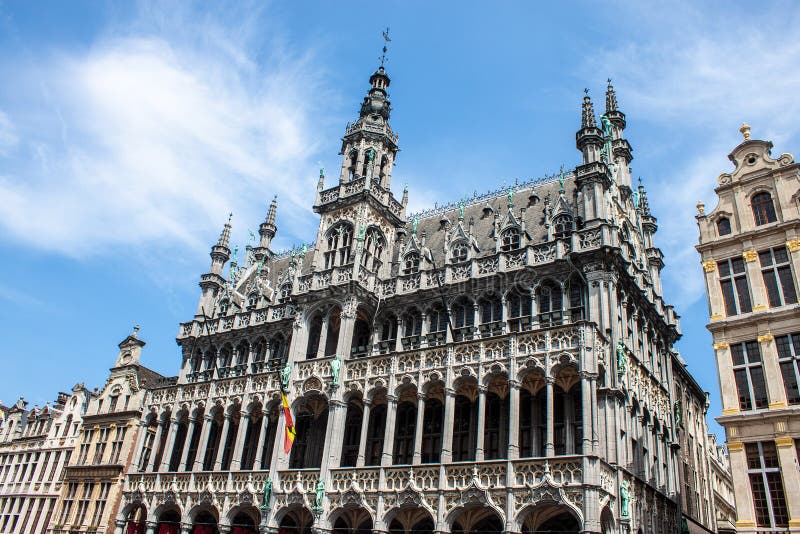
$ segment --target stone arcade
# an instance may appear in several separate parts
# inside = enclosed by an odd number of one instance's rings
[[[316,243],[278,255],[269,247],[277,231],[275,200],[259,230],[260,240],[242,266],[232,261],[227,278],[222,271],[230,259],[230,220],[211,252],[211,270],[201,278],[202,292],[194,320],[180,325],[178,340],[183,357],[177,383],[152,390],[147,401],[133,467],[125,480],[124,497],[116,522],[117,533],[294,532],[510,532],[673,533],[679,527],[677,439],[670,383],[675,356],[672,345],[680,336],[678,317],[661,296],[662,254],[653,241],[657,226],[642,186],[632,187],[629,165],[632,149],[623,136],[626,122],[610,82],[600,128],[589,95],[583,98],[581,127],[576,138],[583,162],[571,171],[415,215],[406,214],[407,189],[398,202],[390,187],[398,139],[390,126],[389,77],[382,66],[373,74],[357,120],[345,128],[340,174],[329,188],[321,172],[314,210],[321,216]],[[278,392],[285,380],[297,434],[290,456],[283,453],[284,421]]]

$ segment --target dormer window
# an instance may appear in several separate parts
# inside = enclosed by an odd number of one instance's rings
[[[327,232],[327,250],[324,255],[325,263],[325,269],[329,269],[337,266],[345,265],[350,263],[352,246],[353,228],[349,223],[342,222],[336,225]]]
[[[564,238],[569,236],[573,229],[572,224],[572,218],[567,215],[563,215],[557,217],[554,222],[554,236],[557,238]]]
[[[404,261],[403,274],[406,275],[414,274],[419,272],[420,262],[420,255],[417,253],[410,253],[405,256]]]
[[[228,299],[224,299],[219,302],[219,311],[221,316],[225,316],[228,314],[230,307],[230,302]]]
[[[249,294],[248,299],[248,308],[252,309],[256,307],[258,303],[259,297],[258,293],[254,292],[253,292]]]
[[[777,220],[774,204],[770,193],[766,192],[761,192],[754,195],[751,200],[751,204],[756,225],[761,225],[773,222]]]
[[[518,228],[509,228],[502,233],[502,239],[501,250],[505,252],[515,250],[520,248],[520,232]]]
[[[279,293],[278,302],[282,304],[288,302],[290,298],[292,288],[291,284],[287,282],[280,286]]]
[[[453,246],[452,251],[452,263],[459,263],[467,261],[468,257],[468,247],[467,243],[463,242],[459,242]]]
[[[719,236],[727,235],[731,233],[731,224],[729,219],[722,217],[717,222],[717,228]]]

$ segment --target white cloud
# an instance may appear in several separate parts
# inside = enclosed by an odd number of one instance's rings
[[[659,217],[660,229],[656,242],[664,249],[668,264],[664,274],[669,298],[682,308],[704,296],[703,279],[695,249],[697,230],[695,218],[697,200],[704,200],[709,211],[716,204],[713,190],[718,174],[731,170],[726,155],[742,140],[737,130],[744,120],[752,126],[754,137],[772,140],[778,153],[789,151],[800,139],[800,101],[795,97],[800,82],[800,41],[788,38],[800,16],[800,8],[785,4],[780,10],[741,13],[721,9],[713,21],[690,4],[671,4],[667,9],[648,4],[640,8],[648,12],[629,12],[640,38],[604,48],[585,62],[583,75],[596,78],[599,73],[612,73],[629,126],[644,125],[650,146],[644,146],[634,137],[630,142],[645,155],[637,154],[635,176],[642,168],[654,214]]]
[[[280,195],[280,215],[289,236],[313,235],[314,222],[305,208],[313,201],[314,172],[319,133],[312,127],[322,72],[308,55],[289,54],[278,45],[275,55],[255,61],[256,47],[248,43],[248,27],[222,27],[205,19],[190,21],[184,12],[178,21],[159,21],[161,31],[140,31],[141,21],[98,42],[83,55],[49,57],[34,65],[21,65],[20,87],[42,85],[42,98],[16,114],[17,135],[5,115],[0,113],[0,156],[18,140],[17,158],[8,158],[0,179],[0,198],[4,198],[0,222],[7,236],[40,248],[80,257],[121,246],[150,244],[208,250],[208,236],[218,232],[229,210],[235,211],[237,236],[246,236],[245,227],[255,228],[262,221],[273,193]],[[179,22],[193,29],[191,39],[166,30]],[[149,12],[148,21],[163,15]],[[51,110],[48,116],[41,115],[42,107]],[[43,81],[34,80],[45,72]]]

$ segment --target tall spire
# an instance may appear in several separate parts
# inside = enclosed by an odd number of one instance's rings
[[[608,82],[606,93],[606,109],[605,111],[607,115],[611,112],[615,112],[618,111],[618,106],[615,91],[613,87],[611,78],[608,78],[607,82]]]
[[[210,255],[212,259],[211,268],[211,273],[221,276],[224,263],[230,259],[231,251],[229,248],[230,237],[231,233],[231,222],[233,214],[230,213],[227,221],[224,226],[217,243],[212,247]]]
[[[596,122],[595,115],[592,102],[589,93],[589,89],[584,90],[585,95],[583,100],[582,109],[582,128],[596,128]]]
[[[258,246],[254,250],[254,256],[257,261],[261,261],[264,256],[269,253],[269,248],[272,240],[276,234],[277,230],[276,222],[277,204],[277,195],[275,195],[272,200],[269,207],[265,222],[260,225],[259,229],[260,241]]]
[[[649,204],[645,188],[642,183],[641,178],[639,178],[638,193],[638,208],[643,217],[650,217],[651,215]]]

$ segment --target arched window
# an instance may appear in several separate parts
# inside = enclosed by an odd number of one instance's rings
[[[447,321],[446,311],[442,306],[437,304],[432,307],[428,314],[429,324],[429,333],[442,332],[446,331]]]
[[[250,349],[249,343],[246,341],[241,341],[237,347],[236,352],[236,365],[239,366],[246,365],[248,360]]]
[[[444,407],[441,401],[435,398],[428,398],[425,402],[423,418],[421,453],[421,459],[422,463],[439,463],[440,457],[442,446],[442,436]]]
[[[259,294],[256,292],[251,292],[248,296],[248,309],[252,309],[256,307],[258,303],[259,299]]]
[[[350,152],[349,159],[348,176],[351,181],[357,178],[356,173],[356,169],[358,157],[358,152],[354,150]]]
[[[728,218],[722,217],[717,222],[717,228],[719,236],[727,235],[731,233],[731,224]]]
[[[511,290],[507,295],[508,322],[509,330],[513,332],[520,331],[527,329],[530,325],[531,307],[531,298],[527,291],[517,287]]]
[[[585,309],[585,305],[584,301],[585,297],[584,287],[581,281],[573,279],[568,281],[568,290],[570,314],[571,321],[577,321],[586,319]]]
[[[494,295],[483,298],[479,303],[480,321],[481,325],[480,329],[482,334],[487,335],[499,335],[502,331],[502,303],[499,296]]]
[[[419,272],[420,262],[420,256],[417,252],[412,252],[405,255],[404,259],[403,274],[405,275],[414,274]]]
[[[365,465],[380,465],[383,448],[383,441],[385,432],[385,428],[387,407],[386,403],[373,405],[370,411],[369,417],[365,455]]]
[[[341,455],[341,467],[355,467],[358,455],[363,415],[363,409],[360,402],[356,400],[351,400],[348,402],[344,426],[343,441]]]
[[[403,337],[402,341],[404,349],[419,347],[422,328],[422,315],[417,309],[412,309],[403,314]]]
[[[540,324],[547,326],[547,325],[560,324],[562,317],[562,294],[560,286],[551,282],[545,282],[537,288],[536,295],[539,311],[538,317]]]
[[[370,343],[371,333],[371,324],[372,322],[363,310],[358,310],[353,332],[351,346],[351,357],[362,357],[368,355],[371,349]]]
[[[469,253],[469,248],[466,242],[461,241],[452,246],[452,263],[459,263],[467,261]]]
[[[308,343],[306,353],[306,358],[311,359],[316,358],[318,353],[323,324],[323,319],[321,313],[316,313],[312,318],[309,324]]]
[[[329,230],[326,236],[327,249],[324,255],[325,261],[325,269],[329,269],[338,266],[349,264],[351,260],[351,255],[353,232],[353,228],[351,224],[344,222],[340,222]]]
[[[219,355],[218,367],[222,369],[224,368],[228,368],[232,366],[232,361],[233,353],[232,349],[230,345],[225,345],[220,352]]]
[[[378,228],[372,227],[366,231],[360,264],[373,272],[377,272],[380,268],[382,264],[382,255],[386,242],[381,232]]]
[[[266,340],[262,337],[257,340],[254,346],[254,362],[263,362],[266,357]]]
[[[416,425],[417,413],[417,404],[407,401],[403,401],[398,404],[396,414],[396,423],[393,464],[412,464]]]
[[[472,302],[465,297],[460,297],[455,301],[451,307],[453,322],[454,332],[456,340],[470,339],[473,332],[474,322],[474,306]]]
[[[219,301],[218,307],[220,316],[225,316],[228,314],[230,307],[230,302],[227,298]]]
[[[279,333],[269,340],[269,367],[273,369],[277,369],[282,367],[285,364],[287,355],[288,345],[283,335]]]
[[[767,192],[761,192],[754,195],[751,200],[751,204],[756,225],[761,225],[777,221],[776,220],[776,213],[771,195]]]
[[[377,328],[378,328],[379,340],[378,346],[381,353],[387,353],[393,350],[395,346],[395,342],[397,338],[397,320],[396,316],[392,314],[388,314],[379,321]]]
[[[203,358],[202,357],[202,351],[199,349],[197,349],[192,356],[190,366],[190,372],[195,373],[200,372]]]
[[[521,236],[520,231],[517,227],[512,227],[505,230],[502,234],[502,238],[501,251],[508,251],[515,250],[520,248]]]

